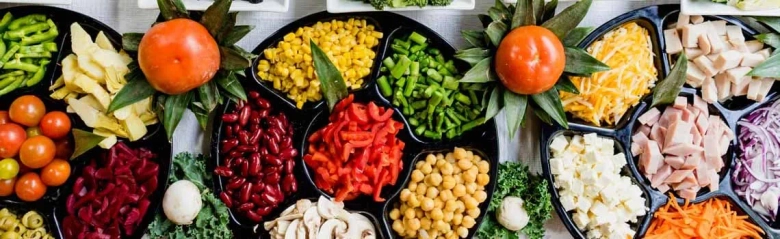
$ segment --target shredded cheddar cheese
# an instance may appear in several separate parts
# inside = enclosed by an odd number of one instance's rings
[[[657,79],[657,70],[654,64],[654,55],[650,41],[648,30],[632,22],[623,25],[616,29],[605,34],[602,39],[593,43],[586,51],[609,66],[610,70],[593,74],[591,77],[570,77],[571,82],[579,89],[580,95],[561,91],[560,95],[565,111],[578,118],[600,127],[603,122],[610,126],[616,124],[630,108],[638,104],[641,98],[650,92]]]

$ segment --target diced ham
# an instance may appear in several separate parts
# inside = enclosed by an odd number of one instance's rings
[[[764,45],[761,41],[755,40],[749,40],[751,41],[746,41],[745,44],[751,53],[755,53],[764,49]]]
[[[691,129],[692,125],[689,123],[679,120],[673,121],[667,130],[665,137],[664,144],[665,148],[668,147],[683,143],[688,143],[692,141],[692,135],[689,133]]]
[[[741,61],[740,66],[747,67],[753,67],[757,66],[765,60],[766,58],[762,55],[758,53],[747,53],[743,55],[742,63]]]
[[[756,79],[752,79],[750,82],[748,87],[747,98],[753,100],[757,100],[758,98],[759,92],[761,92],[762,82],[761,80]]]
[[[650,140],[646,142],[644,146],[642,146],[644,152],[640,156],[640,165],[644,170],[645,174],[655,174],[661,166],[664,158],[660,151],[659,144],[655,141]]]
[[[731,130],[729,127],[724,121],[720,120],[719,119],[721,129],[725,132],[722,132],[730,139],[728,140],[733,140],[735,139],[735,135]]]
[[[717,101],[718,97],[717,92],[717,88],[715,82],[715,80],[710,77],[707,77],[702,85],[702,96],[704,100],[705,101],[709,103],[713,103]]]
[[[665,135],[664,137],[664,132],[667,129],[659,125],[661,124],[657,124],[652,127],[650,136],[648,137],[652,140],[657,141],[658,146],[659,145],[664,145]]]
[[[707,58],[713,62],[715,62],[717,59],[719,55],[720,54],[713,53],[711,54],[704,55],[707,57]]]
[[[688,18],[690,18],[690,22],[694,24],[699,24],[703,22],[704,21],[704,17],[700,15],[693,15]]]
[[[681,109],[686,109],[687,105],[687,98],[682,96],[678,96],[675,100],[673,106],[674,108]]]
[[[676,29],[667,29],[669,30],[664,30],[664,34],[666,49],[666,53],[669,54],[677,54],[681,52],[682,52],[683,48],[680,38]]]
[[[702,50],[698,48],[685,48],[684,51],[686,55],[686,56],[689,60],[694,59],[704,54]],[[690,64],[689,65],[690,67]]]
[[[670,184],[679,183],[683,181],[688,175],[692,175],[692,170],[674,170],[664,181],[664,183]]]
[[[698,108],[703,114],[708,115],[709,115],[709,108],[707,102],[697,95],[694,95],[694,107]]]
[[[671,165],[664,165],[653,176],[650,180],[651,182],[651,186],[655,188],[663,184],[665,179],[670,176],[673,170],[670,166]]]
[[[666,184],[662,184],[655,188],[661,193],[665,193],[671,188]]]
[[[666,156],[664,159],[664,163],[666,163],[666,166],[670,166],[675,169],[679,169],[682,168],[685,162],[685,159],[681,157],[671,155],[673,156]]]
[[[718,174],[714,169],[710,169],[709,172],[710,178],[710,182],[709,187],[710,191],[717,191],[719,188],[719,184],[720,178]]]
[[[718,57],[714,62],[714,67],[718,72],[723,71],[737,67],[742,62],[743,53],[735,50],[730,50],[720,53]]]
[[[698,47],[702,52],[702,54],[706,55],[711,53],[712,51],[712,46],[708,37],[708,35],[704,34],[700,35],[699,35],[697,39]]]
[[[700,70],[704,73],[706,77],[711,77],[718,73],[718,69],[717,71],[714,64],[709,58],[703,55],[698,57],[693,60],[694,63],[698,68]]]
[[[708,116],[703,113],[705,112],[700,112],[698,117],[696,118],[695,125],[698,130],[700,134],[700,136],[706,134],[709,126],[709,121]]]
[[[719,142],[720,156],[724,156],[727,152],[727,148],[728,149],[731,142],[731,141],[728,136],[724,134],[724,135],[721,136]]]
[[[742,32],[742,28],[740,26],[732,25],[728,25],[730,26],[725,26],[726,28],[726,34],[729,40],[729,41],[736,42],[744,42],[745,40],[744,36]]]
[[[685,158],[685,162],[681,169],[695,169],[699,166],[701,159],[702,158],[698,157],[698,153],[697,153],[689,155]]]
[[[744,67],[738,67],[726,70],[725,74],[727,75],[728,80],[732,83],[739,84],[744,78],[752,69],[751,67],[746,67],[742,66]]]
[[[703,142],[703,146],[705,155],[705,158],[709,161],[715,159],[720,158],[721,153],[720,152],[720,143],[719,141],[720,135],[717,135],[712,132],[707,132],[704,136]]]
[[[692,140],[693,145],[699,145],[700,147],[703,137],[699,130],[695,127],[693,127],[691,131],[693,142]],[[697,126],[698,128],[698,125]]]
[[[682,45],[687,48],[694,48],[699,46],[697,44],[698,38],[701,34],[702,36],[702,29],[701,25],[703,24],[693,25],[687,24],[680,26],[679,22],[677,26],[677,27],[681,27],[682,31],[681,42],[682,40]]]
[[[678,109],[674,108],[670,106],[671,107],[666,107],[666,108],[662,114],[658,122],[662,125],[666,127],[666,126],[671,124],[671,122],[675,122],[681,119],[682,113],[682,111]]]
[[[679,143],[664,148],[663,153],[666,154],[673,155],[681,157],[684,157],[690,155],[699,153],[703,151],[704,150],[702,147],[688,143]]]
[[[677,21],[675,25],[676,29],[681,29],[685,26],[691,25],[690,24],[690,16],[685,14],[679,14],[678,17]]]
[[[687,83],[692,86],[697,87],[695,86],[700,86],[706,77],[705,73],[700,70],[693,62],[689,61],[688,66],[686,70],[686,83]]]
[[[743,40],[741,41],[736,41],[738,42],[732,41],[728,41],[731,46],[730,50],[736,50],[738,51],[746,54],[751,53],[750,50],[745,43],[743,38]]]
[[[686,121],[684,122],[692,123],[695,119],[696,115],[694,115],[686,108],[685,108],[681,110],[682,112],[681,116],[681,120]]]
[[[652,108],[643,114],[637,119],[641,124],[646,125],[652,126],[657,122],[660,117],[661,113],[657,108]]]
[[[719,74],[715,76],[715,81],[717,92],[717,96],[719,101],[723,101],[727,99],[731,96],[731,83],[728,78],[728,75],[724,73]]]
[[[642,149],[640,145],[635,142],[632,142],[631,144],[631,148],[632,156],[636,157],[642,153]]]
[[[679,196],[684,199],[690,200],[694,200],[696,197],[698,190],[699,189],[691,188],[687,188],[685,189],[681,189],[679,192]]]
[[[756,100],[757,101],[763,101],[768,94],[771,89],[773,85],[775,80],[771,78],[765,78],[761,79],[761,89],[758,94]]]
[[[743,96],[747,95],[749,83],[751,82],[751,77],[747,76],[746,76],[737,84],[733,84],[732,87],[732,94],[735,96]]]
[[[693,171],[688,170],[689,172],[683,180],[678,184],[673,187],[675,190],[679,190],[688,189],[698,185],[698,182],[692,172]]]
[[[651,127],[647,125],[643,125],[639,127],[638,132],[640,132],[646,135],[647,136],[649,136],[651,132]]]
[[[723,24],[720,24],[720,21],[714,21],[712,22],[707,22],[700,24],[704,29],[707,29],[705,25],[710,25],[709,26],[709,30],[704,30],[710,42],[711,47],[710,53],[720,53],[726,49],[726,44],[720,36],[725,35],[725,21],[723,21]],[[708,24],[707,23],[712,23]]]
[[[709,185],[711,181],[710,179],[709,168],[708,168],[706,163],[700,163],[700,165],[696,168],[695,173],[696,176],[700,187],[704,187]]]
[[[691,112],[692,115],[697,116],[699,115],[700,111],[700,110],[693,105],[692,104],[688,104],[687,106],[687,110],[690,112]]]
[[[726,36],[727,32],[726,31],[727,22],[723,20],[719,20],[715,21],[711,21],[710,23],[714,30],[714,32],[713,33],[718,36]]]
[[[632,137],[632,142],[639,144],[641,146],[646,145],[647,141],[651,140],[644,134],[640,132],[636,132]],[[644,148],[641,149],[644,150]]]

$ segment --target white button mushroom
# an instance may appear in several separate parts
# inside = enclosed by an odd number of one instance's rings
[[[198,214],[202,207],[202,201],[199,189],[195,184],[187,180],[180,180],[169,186],[164,195],[163,202],[163,207],[164,213],[169,220],[175,224],[180,225],[187,225],[191,224]]]
[[[509,197],[504,198],[499,208],[497,209],[496,214],[497,221],[503,226],[509,230],[514,231],[519,231],[527,225],[529,221],[529,217],[526,211],[523,206],[524,201],[518,197],[509,196]]]

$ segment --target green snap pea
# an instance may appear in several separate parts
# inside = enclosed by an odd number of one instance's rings
[[[4,31],[8,28],[11,23],[13,19],[13,16],[11,12],[6,12],[3,17],[0,21],[0,31]]]
[[[10,61],[5,63],[3,67],[3,69],[10,70],[21,70],[29,72],[35,72],[38,70],[38,66],[35,65],[30,63],[23,62],[20,60],[13,60],[15,61]]]
[[[10,24],[7,29],[10,30],[15,30],[21,28],[21,27],[33,24],[40,22],[44,22],[48,19],[45,15],[41,14],[31,14],[14,20],[10,22]]]

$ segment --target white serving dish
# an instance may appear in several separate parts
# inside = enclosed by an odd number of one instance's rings
[[[692,15],[728,15],[761,16],[780,16],[780,9],[765,10],[749,11],[741,10],[735,7],[726,5],[727,4],[713,2],[709,0],[681,0],[681,10],[683,14]]]
[[[66,5],[70,5],[72,2],[72,0],[0,0],[0,3],[15,3],[36,4],[51,4]]]
[[[400,8],[386,8],[383,10],[377,10],[372,6],[359,0],[327,0],[327,11],[331,13],[356,12],[383,11],[409,11],[432,10],[473,10],[476,4],[476,0],[453,0],[451,4],[447,6],[433,6],[419,7],[415,6]]]
[[[290,0],[262,0],[264,2],[255,4],[245,1],[233,1],[230,11],[253,11],[276,12],[287,12],[290,4]],[[204,10],[214,2],[210,0],[183,0],[184,3],[187,10],[193,10],[200,11]],[[158,8],[156,0],[138,0],[138,7],[144,9],[154,9]]]

